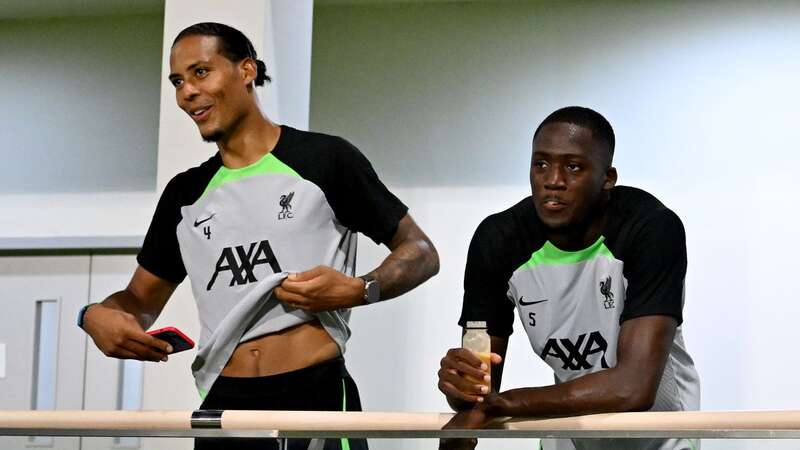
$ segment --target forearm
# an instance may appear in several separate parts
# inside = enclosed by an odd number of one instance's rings
[[[468,410],[474,408],[476,404],[475,402],[469,402],[462,400],[446,395],[446,399],[448,403],[452,410],[456,412]]]
[[[368,274],[380,281],[381,291],[381,299],[388,299],[396,297],[405,293],[427,280],[437,273],[439,269],[439,260],[438,255],[432,243],[426,237],[401,242],[382,263],[378,268]]]
[[[142,301],[130,290],[126,288],[111,295],[101,302],[102,306],[131,314],[137,321],[143,329],[147,330],[156,320],[161,310],[160,308],[148,307],[147,303]]]
[[[555,416],[612,412],[640,411],[650,409],[655,396],[655,388],[648,387],[636,379],[636,373],[627,374],[616,368],[587,375],[565,383],[550,386],[514,389],[486,398],[484,407],[491,416],[515,416],[520,417]]]

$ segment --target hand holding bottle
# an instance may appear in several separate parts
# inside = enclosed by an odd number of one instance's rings
[[[439,380],[438,387],[449,398],[461,403],[466,402],[472,404],[483,401],[485,395],[491,391],[491,365],[500,363],[502,359],[499,355],[491,353],[491,341],[486,329],[486,322],[467,322],[467,330],[462,339],[462,348],[450,349],[441,361],[441,366],[438,374]]]

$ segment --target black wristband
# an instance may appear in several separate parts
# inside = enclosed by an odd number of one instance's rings
[[[380,301],[380,282],[373,276],[368,274],[358,277],[365,281],[365,285],[363,297],[365,303],[370,304]]]
[[[83,329],[84,319],[86,313],[90,307],[95,305],[99,303],[89,303],[81,308],[77,316],[77,326]]]

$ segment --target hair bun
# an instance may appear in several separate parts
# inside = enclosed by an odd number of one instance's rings
[[[254,82],[256,86],[263,86],[265,82],[271,82],[271,77],[268,76],[266,72],[266,67],[265,63],[261,60],[256,59],[257,73],[256,78]]]

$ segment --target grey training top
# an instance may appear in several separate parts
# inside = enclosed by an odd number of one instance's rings
[[[283,125],[277,146],[253,165],[232,170],[223,166],[219,153],[204,163],[174,177],[162,194],[138,259],[140,265],[161,278],[178,283],[188,274],[198,309],[202,327],[197,356],[192,367],[198,389],[204,398],[239,343],[317,319],[344,353],[350,331],[348,326],[349,310],[330,311],[313,314],[287,307],[272,295],[272,291],[288,273],[308,270],[319,265],[325,265],[350,275],[354,275],[358,232],[362,232],[379,243],[387,243],[395,233],[399,221],[407,212],[407,207],[382,184],[366,158],[352,145],[338,137],[299,131]]]
[[[489,334],[504,338],[511,335],[515,312],[535,353],[553,369],[556,383],[561,383],[616,366],[618,340],[621,324],[628,320],[647,315],[663,315],[673,317],[679,324],[670,350],[652,411],[698,410],[700,403],[700,385],[699,378],[682,336],[684,281],[687,265],[684,229],[680,219],[653,196],[639,189],[619,186],[612,189],[605,227],[596,242],[580,251],[564,251],[545,239],[544,226],[538,218],[532,198],[528,197],[509,209],[486,218],[477,229],[470,246],[465,276],[464,302],[460,324],[465,327],[467,321],[486,320]],[[544,449],[652,449],[673,450],[695,448],[695,443],[682,439],[578,439],[566,440],[543,440]]]

